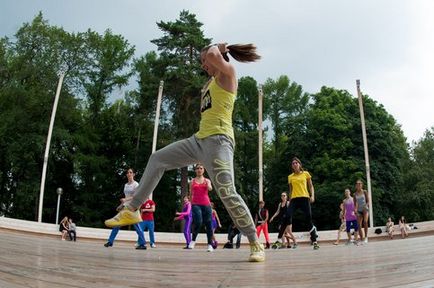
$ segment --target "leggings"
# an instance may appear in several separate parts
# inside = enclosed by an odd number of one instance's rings
[[[213,233],[211,216],[212,212],[211,206],[197,205],[193,204],[192,206],[193,224],[194,229],[193,230],[192,240],[195,242],[203,222],[205,224],[207,237],[207,243],[211,245],[212,243],[212,239]]]
[[[190,243],[191,241],[191,231],[192,217],[190,214],[189,216],[185,218],[184,229],[183,233],[186,241],[186,242],[187,247]]]
[[[246,235],[250,243],[257,241],[256,230],[250,211],[242,198],[236,191],[234,181],[234,172],[233,161],[234,145],[232,139],[225,135],[215,135],[200,139],[193,135],[189,138],[175,142],[157,151],[151,155],[143,175],[136,190],[133,199],[125,205],[136,210],[146,200],[153,191],[166,170],[170,170],[179,168],[198,163],[202,163],[207,171],[210,177],[216,192],[224,205],[234,223],[241,232]]]
[[[258,239],[262,230],[263,232],[267,243],[269,243],[270,242],[269,237],[268,228],[268,224],[266,221],[265,223],[260,224],[256,227],[257,235]]]
[[[312,216],[310,203],[310,199],[306,197],[298,197],[296,198],[292,198],[290,202],[289,211],[289,217],[292,218],[292,216],[294,209],[300,208],[309,222],[308,226],[309,224],[308,230],[310,234],[310,238],[312,242],[316,242],[317,237],[317,233],[316,228],[313,223],[312,220]]]

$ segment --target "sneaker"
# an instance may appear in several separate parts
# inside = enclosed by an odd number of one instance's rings
[[[152,248],[156,248],[156,245],[153,243],[151,243],[150,246]]]
[[[141,216],[139,210],[137,210],[134,212],[130,210],[126,207],[124,207],[116,216],[112,218],[105,221],[105,225],[110,228],[122,226],[131,225],[138,223],[142,221]]]
[[[339,242],[334,242],[333,245],[339,245]]]
[[[213,250],[214,250],[212,245],[210,244],[208,244],[207,248],[207,252],[213,252]]]
[[[252,242],[254,243],[250,243],[250,251],[249,262],[261,262],[265,261],[265,253],[264,248],[262,244],[258,242]]]
[[[140,245],[135,248],[137,250],[146,250],[147,249],[146,245]]]
[[[313,248],[314,250],[318,250],[320,247],[318,243],[316,242],[313,243]]]
[[[233,249],[233,243],[228,242],[224,244],[223,248],[228,249]]]
[[[368,242],[368,237],[365,237],[364,242],[366,245]]]
[[[183,247],[183,249],[192,249],[190,248],[189,248],[188,244],[187,246]]]
[[[190,242],[188,247],[190,248],[188,249],[194,249],[195,245],[195,241],[192,241]]]
[[[279,241],[276,241],[272,246],[271,248],[275,250],[275,249],[279,249],[282,245],[283,244]]]
[[[292,247],[292,249],[296,249],[298,246],[297,242],[296,244],[295,242]]]
[[[291,247],[291,245],[287,245],[287,248],[290,249]]]
[[[215,241],[211,241],[213,242],[211,244],[213,249],[217,249],[217,245],[220,243],[216,241],[218,240]]]
[[[271,243],[267,242],[266,243],[265,249],[270,249],[270,244]]]
[[[103,245],[106,247],[112,247],[113,245],[113,243],[108,242]]]

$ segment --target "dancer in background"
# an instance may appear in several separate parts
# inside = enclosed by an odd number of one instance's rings
[[[124,203],[131,200],[135,192],[135,190],[139,185],[134,179],[135,173],[132,168],[127,168],[126,174],[128,182],[124,186],[123,192],[124,194],[124,198],[121,198],[119,202]],[[143,231],[141,227],[140,227],[138,223],[134,224],[134,228],[138,236],[138,244],[135,249],[141,249],[146,250],[146,248]],[[104,245],[105,247],[109,247],[113,246],[116,237],[120,229],[120,226],[114,226],[107,241]]]
[[[356,208],[354,204],[354,200],[351,196],[351,192],[349,189],[345,189],[345,198],[343,201],[344,208],[343,213],[345,218],[346,224],[345,222],[347,235],[348,237],[347,244],[351,243],[351,228],[355,229],[354,230],[354,244],[358,245],[358,228],[359,230],[356,213]]]
[[[264,248],[269,249],[270,247],[270,242],[268,230],[268,226],[269,214],[268,209],[265,208],[265,202],[263,201],[259,201],[259,210],[256,212],[255,217],[255,221],[257,237],[259,238],[261,231],[263,232],[266,242],[266,247]]]
[[[368,229],[369,209],[368,205],[369,201],[367,190],[363,190],[363,183],[360,179],[356,181],[356,190],[354,194],[354,201],[357,213],[357,220],[358,222],[360,239],[366,243],[368,243]]]
[[[180,220],[184,219],[185,220],[184,224],[184,228],[183,231],[186,242],[186,247],[185,245],[184,249],[190,249],[189,247],[191,240],[191,233],[192,215],[191,204],[189,200],[189,198],[186,194],[183,199],[183,208],[182,212],[176,212],[177,218],[176,216],[174,220]]]
[[[207,238],[207,251],[211,253],[214,249],[212,246],[213,235],[212,222],[212,212],[211,203],[209,197],[208,192],[212,190],[211,181],[204,176],[204,166],[198,163],[195,167],[196,177],[191,180],[190,187],[190,192],[192,196],[192,207],[193,227],[192,240],[189,245],[189,249],[194,249],[197,237],[201,227],[205,223]]]
[[[317,241],[317,230],[312,221],[311,205],[315,200],[314,187],[312,183],[311,176],[308,171],[304,171],[300,159],[294,157],[291,162],[291,166],[293,173],[288,176],[289,193],[290,197],[289,213],[291,218],[293,213],[295,209],[301,209],[305,216],[309,222],[309,230],[311,242],[315,250],[320,248]]]
[[[216,249],[218,245],[218,242],[215,237],[215,230],[222,227],[221,224],[217,211],[215,210],[215,206],[213,202],[211,202],[212,214],[212,229],[213,233],[212,240],[212,245],[213,249]]]

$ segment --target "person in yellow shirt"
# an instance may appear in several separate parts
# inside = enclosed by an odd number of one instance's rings
[[[289,213],[291,218],[295,209],[301,209],[307,219],[309,223],[309,230],[311,242],[315,250],[320,248],[317,241],[317,230],[312,221],[311,205],[315,200],[314,187],[312,183],[311,176],[308,172],[303,170],[301,161],[296,157],[294,157],[291,162],[291,166],[293,173],[288,176],[289,194],[290,203],[289,208]]]
[[[105,226],[112,227],[129,225],[142,221],[136,211],[154,190],[165,171],[179,168],[201,162],[207,171],[215,190],[236,226],[249,239],[250,249],[249,262],[261,262],[265,260],[264,246],[257,240],[256,229],[250,212],[242,197],[237,193],[234,182],[234,167],[233,162],[235,142],[232,121],[232,117],[238,85],[235,68],[230,61],[229,56],[239,62],[253,62],[260,59],[253,44],[243,44],[227,45],[227,42],[204,47],[200,53],[201,67],[210,76],[209,80],[202,89],[200,110],[201,116],[198,132],[190,137],[171,144],[157,151],[150,156],[148,163],[139,184],[131,201],[124,203],[122,207],[118,207],[120,212],[113,218],[105,221]]]

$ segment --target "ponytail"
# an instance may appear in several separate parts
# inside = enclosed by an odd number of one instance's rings
[[[233,58],[239,62],[244,62],[242,63],[250,62],[254,62],[262,58],[261,57],[261,56],[256,53],[256,46],[252,44],[233,44],[235,45],[230,45],[226,46],[226,47],[228,51],[223,53],[221,53],[224,59],[228,62],[229,62],[229,58],[227,54],[229,53],[232,57]],[[216,47],[217,45],[218,44],[214,44],[206,47],[202,49],[201,53],[206,51],[211,47],[215,45]]]
[[[257,47],[252,44],[235,44],[233,45],[229,45],[227,46],[228,52],[223,54],[223,56],[228,63],[229,61],[229,57],[228,59],[227,53],[229,53],[233,58],[239,62],[254,62],[260,59],[262,57],[256,53],[256,48]]]

